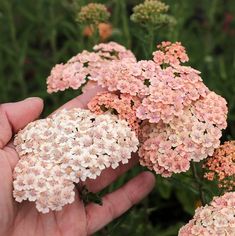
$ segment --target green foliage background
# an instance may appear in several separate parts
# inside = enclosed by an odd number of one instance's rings
[[[0,103],[20,100],[30,96],[39,96],[45,100],[44,116],[70,99],[79,94],[79,91],[68,91],[61,93],[49,95],[46,91],[46,79],[53,65],[65,61],[83,49],[89,49],[92,45],[90,41],[82,35],[82,29],[75,21],[76,7],[94,1],[78,1],[75,5],[73,0],[0,0]],[[177,19],[177,25],[169,29],[159,30],[156,35],[156,43],[163,40],[180,41],[187,49],[190,59],[190,65],[202,72],[202,76],[208,87],[226,98],[229,104],[229,125],[224,134],[223,140],[235,139],[235,22],[235,2],[231,0],[165,0],[170,6],[170,13]],[[177,235],[178,228],[190,219],[192,214],[199,199],[197,184],[192,180],[190,172],[186,174],[178,175],[170,179],[164,179],[157,177],[156,187],[150,196],[141,203],[101,231],[97,235],[147,235],[172,236]],[[141,2],[137,0],[106,0],[97,2],[105,3],[111,12],[112,16],[110,20],[113,26],[113,34],[109,40],[114,40],[133,50],[139,59],[147,58],[145,52],[149,44],[145,42],[144,33],[138,26],[129,21],[132,7]],[[112,191],[144,168],[139,168],[132,170],[103,192]],[[211,186],[208,195],[208,201],[216,191]]]

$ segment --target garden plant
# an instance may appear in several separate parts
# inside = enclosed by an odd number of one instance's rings
[[[32,202],[31,206],[41,216],[57,212],[62,212],[77,201],[77,193],[79,200],[90,210],[105,209],[105,195],[117,189],[140,172],[148,170],[154,174],[156,183],[151,194],[138,205],[106,227],[96,225],[88,233],[95,233],[99,235],[151,235],[172,236],[235,235],[235,145],[234,112],[235,86],[234,79],[235,63],[233,10],[235,5],[231,0],[222,5],[217,1],[205,1],[201,4],[195,2],[148,0],[142,2],[134,1],[51,1],[47,9],[44,1],[40,0],[35,5],[26,1],[23,7],[15,1],[5,1],[1,3],[3,20],[7,21],[7,27],[3,26],[1,30],[9,33],[0,38],[1,60],[5,60],[0,67],[0,89],[2,102],[29,96],[39,96],[45,99],[45,110],[40,120],[33,119],[18,129],[9,147],[14,149],[19,159],[12,167],[11,195],[20,208],[26,202]],[[91,185],[109,171],[121,170],[124,165],[130,170],[107,188],[100,191],[92,190]],[[77,107],[68,105],[57,108],[65,102],[79,95],[84,98]],[[43,14],[48,14],[47,24],[43,18]],[[38,38],[31,37],[32,30]],[[151,188],[140,196],[139,201]],[[34,15],[32,11],[38,11],[38,16]],[[25,23],[27,27],[21,30]],[[16,9],[20,12],[15,15]]]

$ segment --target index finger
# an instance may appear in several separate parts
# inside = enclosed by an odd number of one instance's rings
[[[99,86],[95,83],[96,84],[87,82],[89,83],[84,87],[83,92],[80,96],[78,96],[75,98],[66,103],[55,111],[52,114],[62,109],[67,109],[78,108],[82,108],[86,109],[87,107],[88,102],[99,92],[104,91],[105,89]]]

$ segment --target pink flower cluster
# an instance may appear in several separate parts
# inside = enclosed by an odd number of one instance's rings
[[[61,210],[63,206],[74,201],[74,183],[84,181],[88,178],[93,179],[100,175],[103,170],[109,167],[114,168],[118,167],[120,162],[124,164],[130,159],[132,153],[137,151],[139,142],[134,131],[132,131],[127,122],[109,114],[96,115],[88,110],[84,110],[77,108],[69,110],[63,110],[56,113],[50,118],[39,120],[31,123],[18,133],[14,140],[14,144],[19,155],[20,159],[14,170],[14,180],[13,184],[14,188],[13,194],[16,201],[20,202],[24,200],[36,201],[37,210],[45,214],[51,210]]]
[[[94,81],[100,86],[112,93],[105,93],[97,95],[90,104],[91,111],[100,114],[103,107],[107,109],[114,108],[120,119],[128,120],[129,125],[136,131],[138,126],[140,133],[140,147],[139,151],[140,159],[140,163],[159,174],[166,176],[170,176],[174,173],[180,173],[188,170],[190,166],[190,161],[199,161],[213,154],[214,149],[220,145],[221,130],[226,128],[226,122],[227,110],[226,101],[221,97],[208,89],[200,76],[200,72],[188,66],[183,66],[181,63],[188,61],[188,57],[183,46],[178,42],[174,43],[164,42],[157,46],[158,50],[153,53],[153,60],[148,60],[136,61],[132,53],[121,46],[114,43],[105,44],[101,44],[94,47],[96,57],[102,59],[93,60],[86,69],[89,71],[88,79]],[[129,99],[134,97],[139,100],[136,104],[134,108],[130,107],[130,100],[123,102],[123,98],[129,96]],[[76,76],[85,77],[80,70]],[[77,61],[77,59],[71,59],[68,63]]]
[[[181,44],[180,42],[172,43],[168,41],[167,42],[163,42],[156,47],[160,50],[157,50],[157,51],[153,53],[153,59],[157,64],[162,65],[168,64],[171,65],[177,65],[181,63],[187,62],[189,59],[186,53],[185,49]]]
[[[136,109],[139,105],[140,103],[140,99],[136,97],[132,97],[131,95],[127,94],[122,94],[119,96],[113,93],[107,92],[103,92],[99,93],[94,97],[92,99],[88,104],[88,107],[90,111],[96,114],[103,114],[107,112],[110,112],[117,115],[119,119],[126,120],[131,128],[138,134],[139,132],[139,125],[140,121],[136,116]]]
[[[213,236],[230,236],[235,235],[235,192],[227,193],[220,197],[214,197],[212,201],[209,205],[204,206],[197,209],[193,218],[189,223],[182,227],[179,232],[178,236]]]
[[[99,44],[94,46],[93,49],[95,52],[99,52],[101,57],[111,60],[121,60],[127,58],[128,58],[133,61],[136,61],[136,59],[133,53],[129,50],[128,50],[123,46],[115,42],[111,42],[107,43],[101,43]]]
[[[132,52],[128,50],[124,47],[114,42],[111,42],[107,44],[99,44],[94,47],[95,52],[89,52],[85,50],[81,53],[78,54],[70,59],[67,63],[63,64],[59,64],[55,66],[52,70],[50,75],[47,80],[47,91],[50,93],[54,92],[63,91],[69,88],[76,89],[80,88],[91,76],[91,74],[95,77],[99,70],[103,67],[106,62],[114,60],[117,61],[127,57],[131,61],[136,61],[135,57]]]
[[[106,89],[111,92],[118,91],[122,93],[129,94],[133,96],[137,96],[137,95],[141,97],[148,94],[148,87],[144,84],[145,80],[149,80],[149,75],[152,71],[152,74],[155,73],[155,69],[156,65],[151,61],[145,61],[135,62],[129,58],[124,58],[123,60],[117,61],[108,61],[99,71],[95,71],[95,74],[91,73],[91,80],[96,81],[98,85]],[[144,69],[145,66],[149,69]]]
[[[168,123],[175,117],[180,117],[183,113],[184,108],[188,106],[192,103],[200,98],[205,97],[209,91],[207,87],[203,83],[198,71],[195,70],[190,67],[180,66],[174,65],[174,67],[168,67],[165,69],[158,68],[153,76],[149,80],[149,96],[145,97],[142,102],[141,106],[137,110],[137,116],[142,120],[148,119],[150,123],[158,123],[161,119],[164,123]]]
[[[165,177],[171,176],[174,173],[186,172],[190,166],[190,161],[198,162],[213,154],[214,149],[218,147],[220,143],[219,140],[222,134],[221,129],[225,124],[225,116],[220,119],[216,118],[218,113],[216,109],[212,111],[208,103],[213,105],[214,101],[217,105],[218,110],[225,108],[225,100],[211,91],[206,97],[199,100],[183,110],[183,114],[178,118],[175,117],[170,123],[166,124],[160,122],[157,124],[145,124],[142,129],[142,144],[139,151],[140,159],[141,164],[151,169]],[[211,98],[213,102],[209,102]]]
[[[226,142],[217,149],[215,151],[212,157],[207,158],[206,163],[205,161],[204,167],[206,171],[205,176],[205,178],[211,181],[216,180],[217,180],[219,189],[220,188],[222,188],[228,191],[234,190],[235,188],[235,141],[230,141]]]

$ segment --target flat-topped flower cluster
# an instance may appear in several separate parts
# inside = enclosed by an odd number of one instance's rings
[[[222,236],[220,235],[227,236],[231,236],[235,235],[235,192],[227,193],[220,197],[214,197],[210,204],[203,207],[198,208],[195,213],[194,218],[190,220],[188,224],[181,228],[178,235],[181,236]]]
[[[88,106],[91,111],[97,114],[109,112],[128,122],[130,126],[138,135],[140,142],[139,155],[141,164],[161,175],[167,177],[173,174],[187,171],[190,166],[190,161],[200,161],[213,154],[215,148],[219,148],[222,129],[226,128],[227,107],[226,102],[222,97],[209,90],[203,82],[199,72],[189,66],[182,65],[189,60],[185,50],[181,43],[162,42],[153,53],[153,59],[137,61],[132,52],[117,43],[111,42],[106,44],[95,45],[93,52],[83,51],[63,65],[59,65],[61,71],[57,69],[58,65],[53,69],[47,81],[48,87],[48,92],[55,92],[59,90],[64,90],[70,87],[76,89],[88,80],[95,81],[98,85],[107,90],[107,92],[99,94],[92,100]]]
[[[93,80],[97,77],[97,73],[104,67],[106,62],[113,61],[120,61],[123,59],[128,59],[128,61],[136,61],[135,57],[131,51],[127,50],[122,46],[114,42],[109,43],[104,45],[104,43],[94,46],[94,52],[89,52],[85,50],[77,55],[71,58],[67,63],[63,64],[58,64],[52,69],[51,74],[47,79],[48,91],[50,93],[59,91],[63,91],[69,88],[77,89],[89,79]]]
[[[84,181],[88,178],[93,179],[100,175],[103,170],[109,167],[114,168],[118,167],[120,163],[126,164],[131,157],[131,152],[137,152],[138,140],[134,131],[132,131],[127,122],[109,114],[97,115],[88,110],[84,110],[77,108],[69,110],[63,110],[56,113],[50,118],[39,120],[31,123],[18,133],[14,141],[20,159],[14,170],[14,190],[13,194],[17,202],[25,200],[36,201],[36,206],[39,212],[47,213],[50,210],[61,210],[64,205],[73,202],[75,195],[73,183]]]

